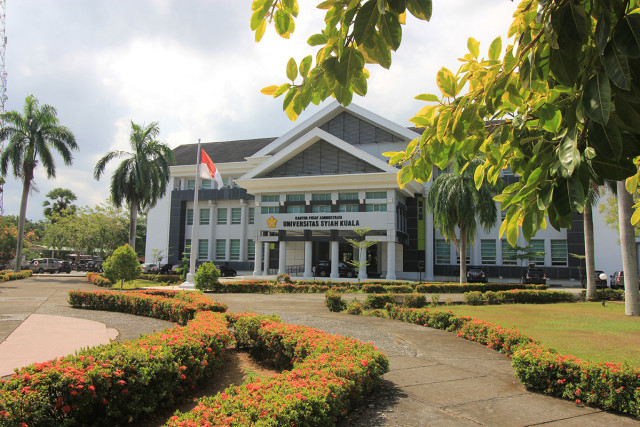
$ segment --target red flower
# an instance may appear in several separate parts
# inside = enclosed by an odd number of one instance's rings
[[[71,407],[68,405],[66,405],[62,407],[62,412],[65,413],[69,413],[71,411]]]

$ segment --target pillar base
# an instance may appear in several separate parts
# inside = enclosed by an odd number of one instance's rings
[[[179,288],[184,289],[195,289],[195,283],[194,274],[192,273],[188,273],[186,279],[186,281],[179,285]]]

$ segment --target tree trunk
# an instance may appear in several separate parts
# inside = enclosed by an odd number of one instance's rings
[[[20,272],[22,265],[22,258],[24,237],[24,233],[26,217],[26,212],[28,197],[30,186],[31,180],[26,177],[31,174],[25,173],[25,179],[23,182],[23,191],[21,201],[20,211],[18,220],[18,224],[16,254],[14,266],[14,272]]]
[[[460,263],[460,267],[459,282],[461,284],[466,282],[466,250],[467,246],[466,235],[466,231],[464,228],[460,228],[459,252]]]
[[[586,287],[586,300],[591,301],[597,299],[595,280],[594,240],[593,231],[592,205],[587,202],[585,205],[583,215],[583,223],[585,246],[586,278],[587,278]]]
[[[129,244],[135,252],[136,231],[137,223],[138,205],[137,201],[132,200],[130,204],[130,216],[129,239]]]
[[[632,198],[626,189],[624,181],[618,181],[617,185],[619,216],[619,227],[624,276],[625,296],[625,314],[629,316],[636,316],[640,315],[640,302],[636,245],[635,238],[635,231],[630,222],[633,210],[633,203]]]

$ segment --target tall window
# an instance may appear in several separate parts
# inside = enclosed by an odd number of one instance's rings
[[[262,195],[261,197],[261,201],[264,202],[279,202],[279,195],[275,194],[277,195]]]
[[[305,206],[301,205],[294,205],[290,206],[287,206],[286,212],[289,213],[304,213],[305,211]]]
[[[469,246],[467,246],[466,251],[466,265],[469,265],[470,263],[470,259],[471,247]],[[460,258],[459,253],[456,252],[456,263],[459,264],[460,264]]]
[[[513,247],[505,240],[501,240],[502,254],[502,265],[517,265],[518,260],[516,259],[517,252],[514,247]]]
[[[540,239],[532,239],[530,242],[530,247],[531,251],[539,254],[534,257],[530,258],[530,263],[534,263],[537,265],[544,265],[545,259],[545,255],[544,240]]]
[[[254,224],[255,220],[255,209],[256,208],[252,207],[250,208],[249,209],[249,215],[248,223],[250,224]]]
[[[185,242],[184,256],[190,257],[191,247],[191,239],[186,239]]]
[[[231,239],[230,242],[230,260],[239,260],[240,258],[240,240],[238,239]]]
[[[358,200],[358,193],[356,192],[352,192],[348,193],[339,193],[339,200]]]
[[[289,202],[301,202],[305,201],[305,194],[303,193],[297,193],[295,194],[287,194],[286,197],[286,201]]]
[[[199,239],[198,242],[198,260],[207,260],[208,258],[208,239]]]
[[[356,204],[340,204],[342,205],[338,205],[340,213],[341,212],[358,212],[358,205]]]
[[[231,224],[241,224],[241,208],[231,208]]]
[[[487,265],[492,265],[496,264],[496,240],[486,240],[482,239],[481,242],[481,263]]]
[[[450,243],[443,239],[436,239],[435,244],[436,264],[450,264]]]
[[[251,239],[250,238],[247,242],[247,246],[248,260],[255,260],[255,241]]]
[[[195,179],[191,179],[187,180],[187,190],[191,190],[195,189]]]
[[[331,199],[331,194],[329,193],[314,193],[316,194],[312,194],[312,200],[315,201],[330,201]]]
[[[377,191],[375,192],[366,192],[366,199],[383,199],[387,198],[387,192],[385,191]]]
[[[202,225],[208,225],[210,222],[210,210],[211,209],[208,208],[204,209],[200,209],[200,213],[199,224]]]
[[[567,266],[567,257],[568,253],[567,248],[567,240],[551,240],[551,259],[552,265],[557,266]]]
[[[366,207],[366,211],[369,212],[383,212],[387,211],[387,205],[385,204],[367,204]]]
[[[227,208],[219,208],[217,211],[217,224],[221,225],[226,224],[227,224]]]
[[[204,189],[211,189],[211,180],[209,179],[203,179],[201,182],[201,188]]]
[[[187,225],[193,225],[193,209],[189,209],[188,207],[186,214]]]
[[[216,242],[216,252],[215,256],[216,260],[224,260],[226,257],[226,240],[224,239],[217,239]]]
[[[264,214],[268,214],[279,213],[279,207],[277,206],[262,206],[261,209],[261,213]]]
[[[331,212],[331,206],[329,205],[313,205],[312,208],[312,212],[315,213],[324,213]]]

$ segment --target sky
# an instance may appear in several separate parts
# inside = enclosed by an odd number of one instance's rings
[[[184,144],[281,136],[295,125],[282,110],[282,98],[274,99],[259,92],[262,87],[286,82],[285,67],[290,56],[298,60],[317,51],[305,44],[308,37],[322,29],[324,13],[313,6],[320,1],[299,0],[300,10],[295,32],[289,40],[279,38],[272,26],[259,44],[249,28],[251,0],[6,0],[6,32],[7,110],[21,111],[27,96],[34,95],[40,103],[55,106],[60,122],[74,133],[80,150],[74,152],[73,166],[66,166],[56,153],[56,179],[48,180],[41,166],[36,168],[35,187],[28,199],[27,218],[33,220],[44,219],[42,204],[50,190],[57,187],[69,188],[78,196],[77,206],[93,206],[109,197],[109,179],[118,162],[112,161],[99,182],[93,178],[93,168],[99,159],[111,150],[127,150],[131,121],[141,124],[159,123],[161,141],[173,148]],[[508,0],[434,0],[431,22],[424,22],[409,17],[403,29],[402,45],[393,55],[390,71],[373,64],[366,67],[371,73],[366,98],[355,95],[352,102],[404,126],[411,126],[409,119],[425,104],[413,98],[420,93],[439,93],[435,81],[437,71],[444,66],[455,72],[460,64],[457,59],[467,52],[467,37],[473,37],[480,42],[481,55],[485,55],[492,40],[502,35],[504,47],[508,44],[506,34],[517,4]],[[4,215],[19,214],[22,183],[8,175],[3,194]],[[303,121],[333,100],[329,99],[319,106],[310,106],[297,120]]]

